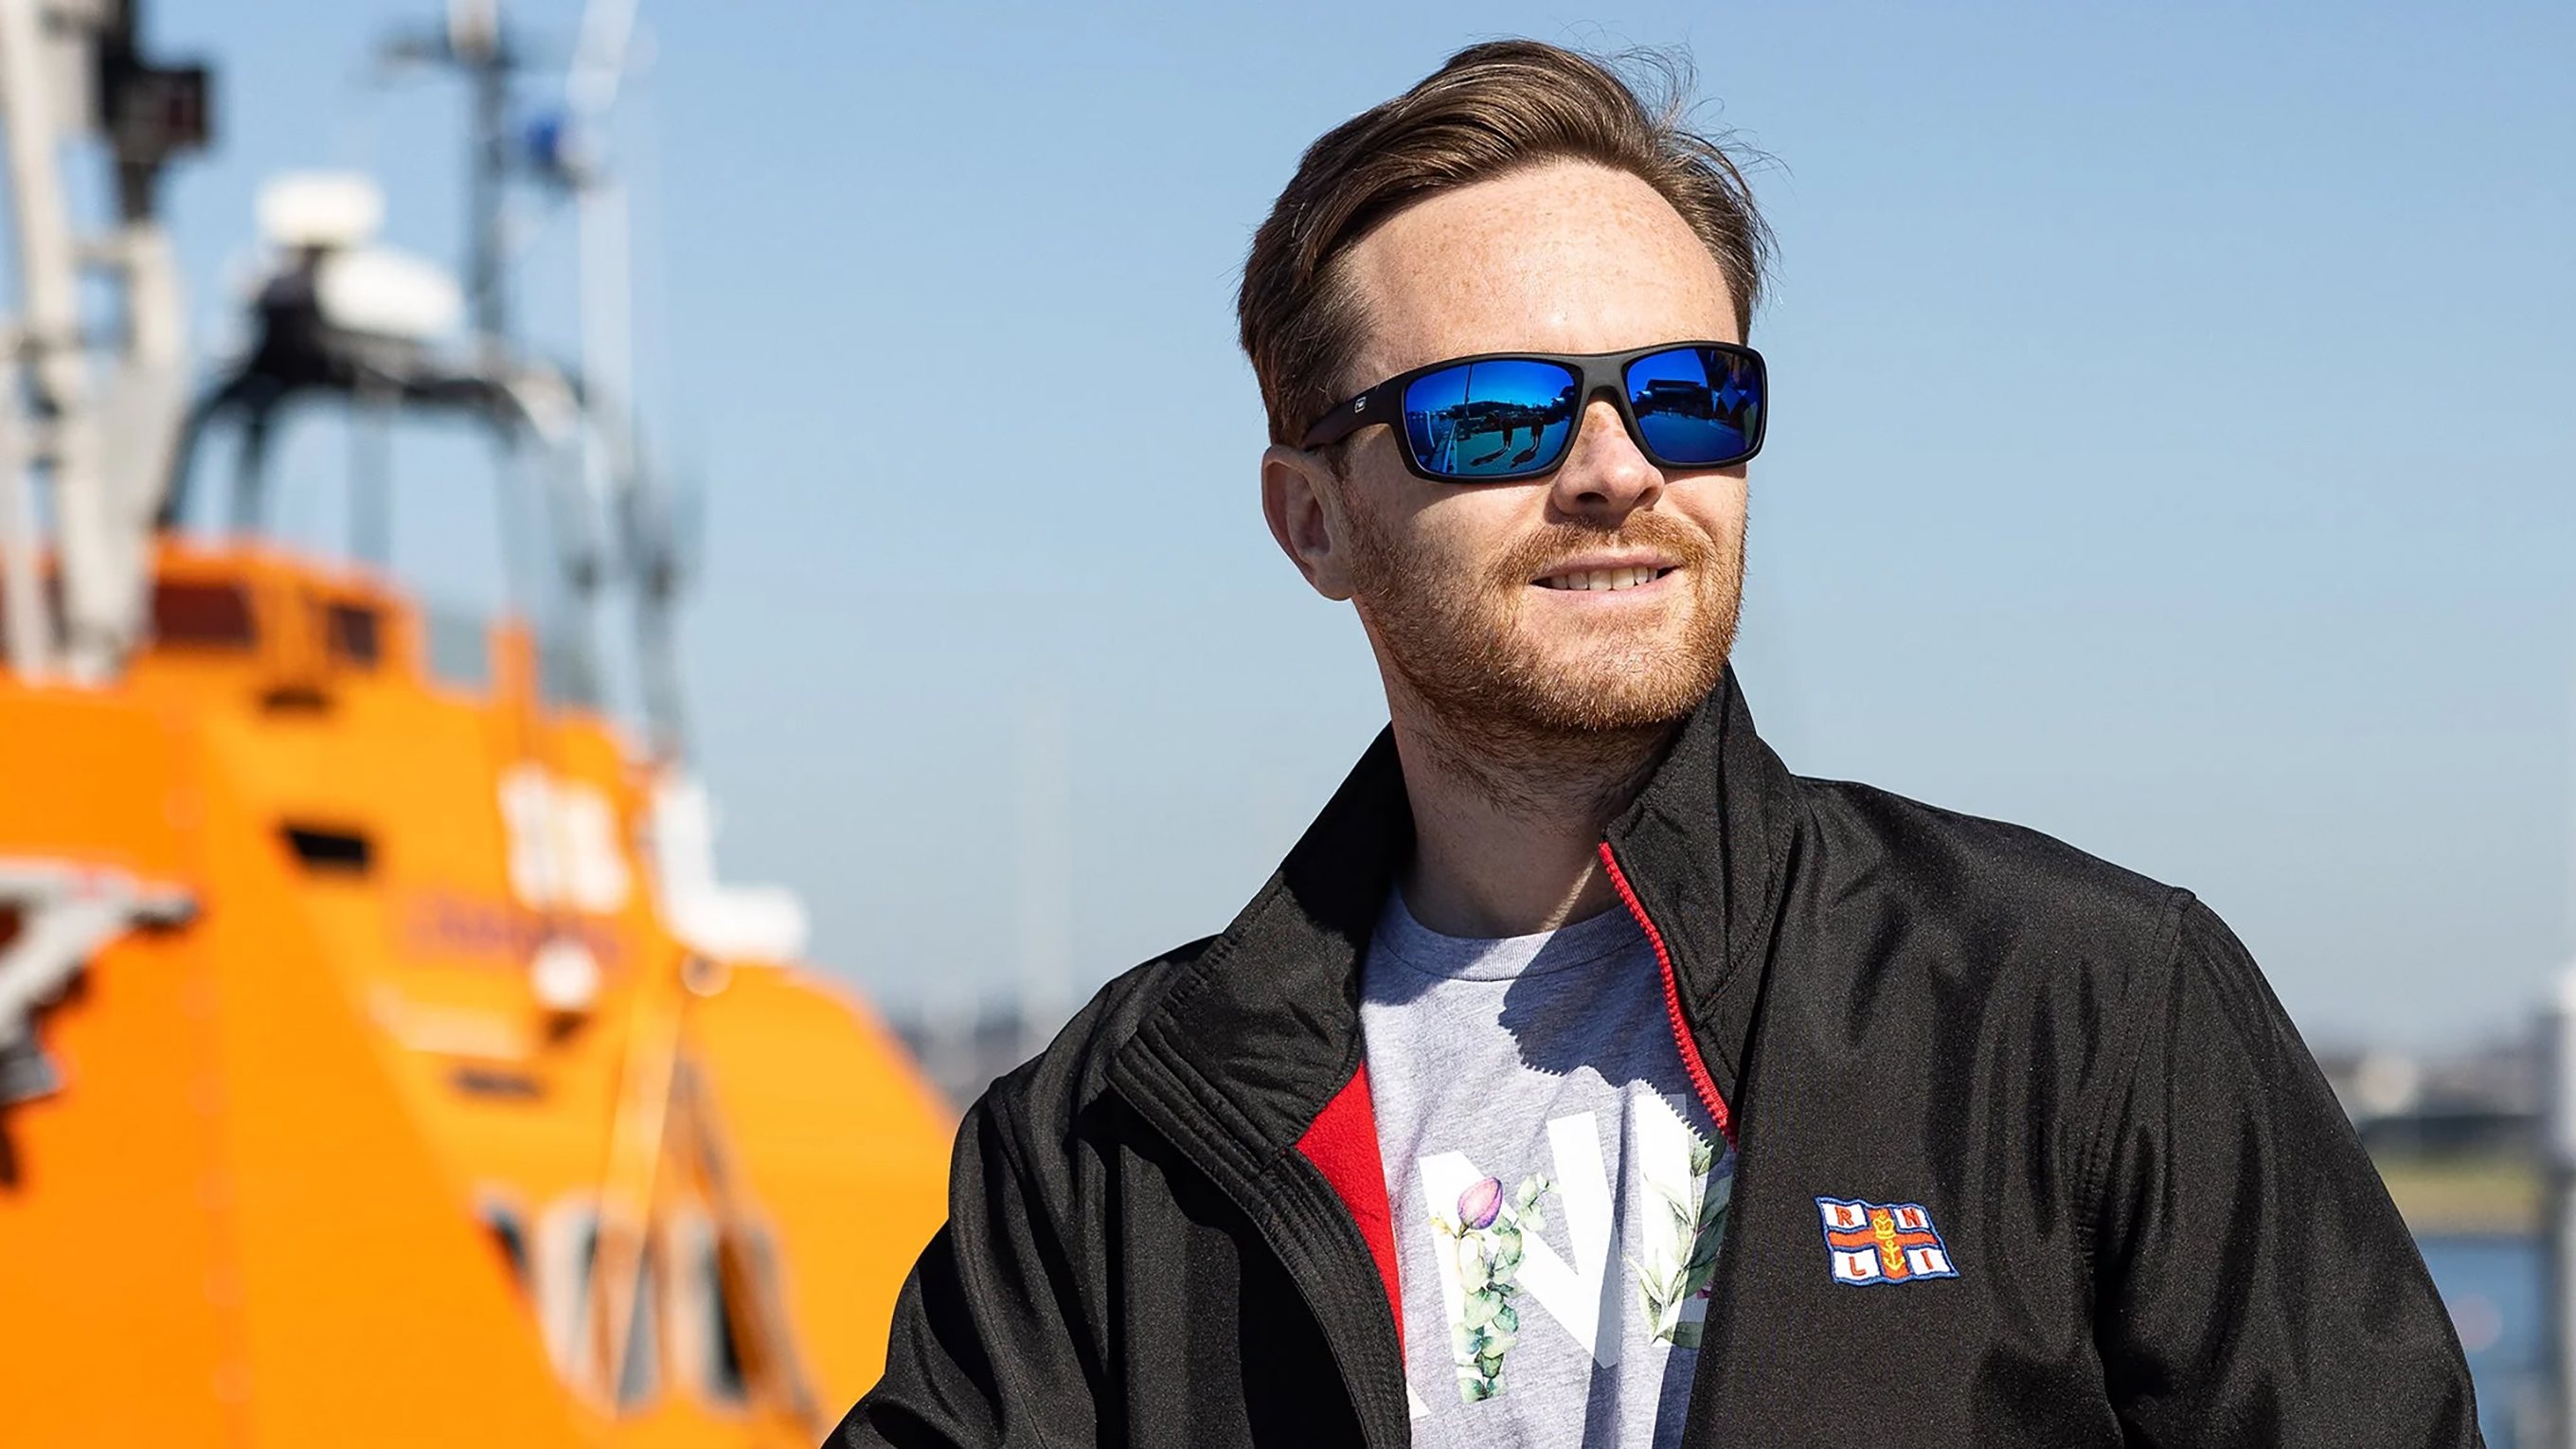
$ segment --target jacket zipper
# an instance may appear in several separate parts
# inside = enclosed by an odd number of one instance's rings
[[[1608,841],[1602,841],[1598,851],[1612,886],[1647,938],[1660,968],[1668,1021],[1684,1067],[1696,1093],[1730,1147],[1735,1146],[1735,1132],[1727,1104],[1716,1089],[1684,1014],[1675,968],[1663,936],[1633,890]]]

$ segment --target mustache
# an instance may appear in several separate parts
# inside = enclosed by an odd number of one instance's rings
[[[1681,566],[1696,572],[1717,563],[1717,544],[1707,534],[1667,515],[1644,511],[1630,514],[1618,528],[1603,528],[1572,523],[1550,523],[1518,540],[1494,562],[1492,582],[1517,588],[1552,572],[1563,561],[1588,551],[1622,547],[1655,549],[1671,555]]]

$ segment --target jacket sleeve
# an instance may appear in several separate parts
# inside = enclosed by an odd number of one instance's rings
[[[969,1449],[1092,1443],[1095,1410],[1086,1364],[1098,1363],[1072,1292],[1062,1242],[1040,1193],[1023,1170],[1011,1132],[1007,1082],[968,1111],[959,1131],[951,1172],[950,1216],[916,1263],[896,1302],[884,1376],[845,1416],[826,1448]]]
[[[2135,982],[2124,1014],[2131,1061],[2125,1088],[2113,1094],[2089,1176],[2097,1185],[2092,1245],[2097,1287],[2096,1334],[2110,1398],[2134,1445],[2463,1446],[2478,1444],[2471,1381],[2445,1309],[2405,1226],[2328,1085],[2243,946],[2203,904],[2184,903],[2170,968]]]

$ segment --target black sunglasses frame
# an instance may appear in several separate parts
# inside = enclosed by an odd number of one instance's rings
[[[1679,471],[1708,471],[1740,465],[1760,453],[1770,410],[1767,365],[1759,352],[1741,344],[1701,340],[1669,342],[1611,353],[1578,355],[1529,352],[1497,352],[1445,359],[1402,373],[1334,406],[1308,430],[1300,448],[1310,450],[1326,446],[1375,423],[1400,427],[1404,392],[1411,384],[1435,373],[1488,361],[1527,361],[1561,366],[1575,373],[1579,403],[1574,424],[1579,431],[1581,414],[1595,397],[1608,394],[1632,441],[1657,467]],[[1743,453],[1718,462],[1682,462],[1662,456],[1646,438],[1628,395],[1627,372],[1636,363],[1650,357],[1683,350],[1713,350],[1750,363],[1759,389],[1759,406]],[[1549,463],[1520,472],[1466,476],[1434,472],[1419,462],[1411,442],[1399,433],[1396,448],[1410,472],[1428,481],[1461,485],[1526,482],[1554,474],[1572,452],[1572,436]]]

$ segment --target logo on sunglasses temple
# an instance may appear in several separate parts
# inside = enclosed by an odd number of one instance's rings
[[[1366,411],[1369,399],[1365,394],[1354,400],[1353,411],[1355,415]]]

